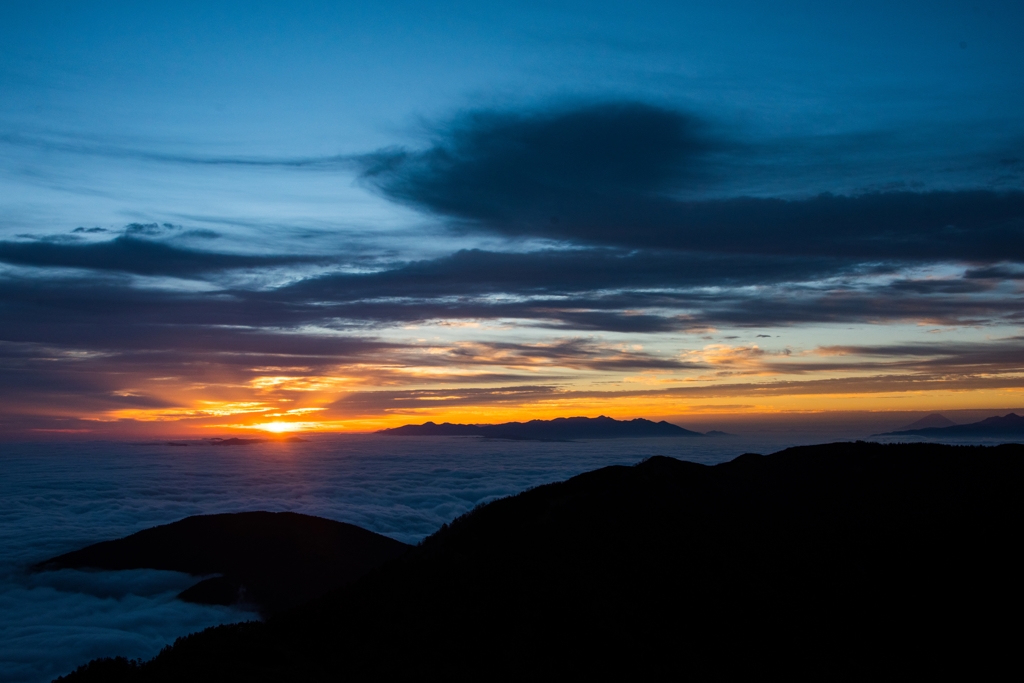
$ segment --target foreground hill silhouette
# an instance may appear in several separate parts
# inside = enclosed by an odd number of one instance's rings
[[[487,504],[445,526],[408,553],[331,594],[262,622],[222,626],[183,638],[141,666],[122,660],[98,660],[63,679],[69,681],[324,681],[345,680],[636,677],[716,679],[774,674],[828,680],[890,675],[920,677],[968,656],[974,678],[1014,658],[1021,601],[1019,541],[1024,531],[1024,446],[957,447],[929,444],[885,445],[859,442],[795,448],[768,456],[748,454],[713,468],[657,456],[633,467],[608,467]]]
[[[563,440],[582,439],[704,436],[698,432],[685,429],[665,421],[655,422],[641,418],[628,421],[620,421],[604,416],[593,418],[581,417],[557,418],[550,420],[532,420],[524,423],[514,422],[499,424],[460,424],[427,422],[421,425],[405,425],[401,427],[381,430],[376,433],[392,436],[478,436],[492,438],[520,440]]]
[[[42,562],[34,567],[38,571],[71,568],[119,570],[144,568],[177,571],[199,576],[219,574],[198,583],[179,595],[183,600],[206,604],[246,604],[267,613],[294,606],[355,580],[377,566],[406,552],[408,545],[354,525],[296,513],[247,512],[189,517],[177,522],[144,530],[121,539],[98,543]]]
[[[975,423],[963,424],[941,427],[931,427],[894,431],[875,436],[892,436],[913,435],[939,438],[974,437],[1007,438],[1014,439],[1024,437],[1024,418],[1013,413],[1002,416],[990,417]]]

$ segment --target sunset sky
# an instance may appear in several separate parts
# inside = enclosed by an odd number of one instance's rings
[[[574,415],[667,419],[686,426],[718,416],[1005,408],[1024,405],[1024,8],[1020,2],[589,2],[550,3],[250,2],[99,3],[3,2],[0,20],[0,439],[67,434],[221,436],[249,431],[359,431],[426,421],[491,422]]]

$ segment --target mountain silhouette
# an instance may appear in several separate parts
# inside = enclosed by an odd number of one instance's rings
[[[942,428],[955,425],[956,423],[942,415],[937,413],[933,413],[917,420],[912,423],[901,428],[901,430],[909,430],[929,428]]]
[[[351,524],[289,512],[253,512],[192,516],[171,524],[150,528],[121,539],[98,543],[42,562],[33,568],[37,571],[69,568],[118,570],[143,568],[183,572],[198,576],[214,575],[183,591],[179,596],[183,600],[206,604],[240,604],[252,606],[267,614],[296,605],[353,581],[384,562],[402,555],[410,546]]]
[[[665,421],[655,422],[641,418],[628,421],[620,421],[604,416],[594,418],[580,417],[558,418],[551,420],[533,420],[525,423],[515,422],[499,424],[460,424],[427,422],[421,425],[406,425],[401,427],[381,430],[376,433],[392,436],[474,436],[518,440],[556,440],[657,437],[704,436],[698,432],[687,430]]]
[[[1001,417],[997,416],[987,418],[978,422],[944,427],[930,427],[895,431],[876,435],[881,436],[915,435],[939,438],[950,437],[977,437],[1010,438],[1024,437],[1024,418],[1013,413]]]
[[[958,447],[935,444],[879,444],[858,442],[794,448],[768,456],[748,454],[712,467],[655,456],[633,467],[608,467],[486,504],[446,525],[409,552],[332,593],[261,622],[221,626],[181,638],[151,661],[97,660],[66,677],[64,681],[304,681],[429,679],[666,678],[724,679],[781,675],[803,679],[861,679],[883,670],[898,676],[946,671],[961,656],[982,679],[1014,660],[1016,631],[1006,625],[1022,607],[1017,539],[1024,533],[1024,446]]]

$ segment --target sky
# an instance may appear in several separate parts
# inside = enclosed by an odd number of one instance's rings
[[[1024,5],[1012,2],[785,2],[303,3],[65,3],[4,1],[0,11],[0,438],[168,435],[192,436],[299,431],[365,431],[422,421],[495,422],[573,415],[668,419],[684,426],[730,416],[786,416],[848,411],[944,411],[1024,406],[1024,40]]]

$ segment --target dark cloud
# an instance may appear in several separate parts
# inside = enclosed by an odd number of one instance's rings
[[[742,146],[727,144],[709,133],[710,127],[690,115],[641,103],[624,102],[518,113],[479,112],[462,115],[442,130],[426,151],[388,150],[364,158],[363,178],[386,196],[448,218],[458,227],[514,237],[532,237],[635,248],[665,248],[726,254],[842,257],[861,260],[963,260],[983,262],[1024,260],[1024,193],[983,191],[881,192],[849,196],[821,195],[800,199],[737,197],[704,201],[679,198],[714,179],[720,153],[743,156]]]
[[[176,292],[132,287],[123,277],[64,279],[0,278],[0,342],[7,342],[5,354],[16,348],[29,349],[25,358],[10,357],[7,368],[26,368],[27,358],[38,359],[30,371],[40,372],[60,361],[66,372],[120,369],[137,366],[157,375],[203,374],[212,367],[298,364],[318,366],[348,362],[360,362],[404,346],[367,336],[316,333],[301,329],[303,325],[330,320],[322,311],[316,315],[314,305],[303,311],[262,301],[254,301],[226,292]]]
[[[922,293],[886,286],[785,286],[758,288],[689,289],[650,292],[627,290],[604,293],[577,292],[559,296],[526,298],[512,301],[487,296],[452,298],[409,298],[375,301],[327,302],[322,299],[316,311],[325,316],[333,315],[340,325],[414,323],[450,320],[516,320],[523,324],[562,330],[607,331],[630,333],[686,332],[721,326],[763,327],[823,323],[862,323],[921,322],[933,324],[969,325],[1024,321],[1024,301],[1018,296],[963,287],[969,293],[955,292],[956,285],[950,284]]]
[[[695,326],[691,317],[674,314],[647,313],[634,310],[619,310],[618,306],[626,301],[628,297],[604,297],[539,300],[512,303],[485,300],[439,301],[410,299],[401,301],[340,303],[303,307],[306,314],[311,317],[315,314],[330,324],[340,328],[417,323],[433,323],[460,320],[478,321],[500,319],[515,320],[522,325],[570,331],[607,331],[629,333],[650,333],[688,330]]]
[[[660,356],[637,349],[631,349],[598,343],[594,339],[573,338],[541,343],[507,343],[489,342],[463,343],[454,347],[440,359],[443,363],[500,365],[508,367],[524,367],[539,369],[549,365],[566,368],[611,371],[670,370],[702,368],[706,365],[683,362],[676,358]]]
[[[995,289],[996,283],[978,279],[972,279],[968,276],[965,280],[957,277],[943,278],[915,279],[898,279],[889,284],[889,288],[898,293],[933,294],[967,294],[985,292]]]
[[[757,370],[782,375],[824,374],[829,373],[886,374],[899,373],[906,378],[941,380],[1017,376],[1024,368],[1024,347],[1020,336],[990,341],[925,344],[921,343],[911,344],[834,346],[822,347],[807,355],[765,354],[758,358]]]
[[[107,241],[95,243],[74,243],[37,240],[30,242],[0,241],[0,262],[26,266],[78,268],[108,271],[117,271],[145,275],[193,276],[199,274],[232,269],[262,267],[310,262],[313,258],[301,256],[253,256],[219,253],[184,248],[139,237],[161,232],[160,226],[131,224],[123,235]]]
[[[1019,267],[1015,267],[1011,264],[999,264],[990,266],[970,269],[965,272],[964,277],[970,279],[999,280],[1019,280],[1024,279],[1024,269]]]
[[[600,197],[603,193],[646,192],[660,189],[669,190],[680,179],[705,173],[705,165],[698,161],[715,147],[697,118],[646,104],[626,102],[525,113],[475,112],[465,113],[444,129],[432,148],[425,152],[383,151],[365,158],[364,177],[380,186],[391,197],[457,216],[503,222],[519,210],[509,202],[526,202],[531,208],[557,207],[567,198],[571,201]],[[556,213],[546,212],[545,218],[558,217]]]
[[[737,255],[717,256],[698,253],[594,248],[508,253],[477,250],[461,250],[449,256],[404,264],[385,270],[369,273],[334,274],[305,280],[287,289],[289,294],[347,300],[380,297],[408,297],[474,296],[495,293],[519,294],[560,293],[602,290],[754,285],[807,280],[865,271],[848,260],[837,257],[802,258]],[[876,266],[872,272],[883,270]]]
[[[948,342],[940,344],[845,345],[822,347],[818,350],[826,356],[884,358],[897,363],[911,365],[918,368],[938,368],[944,371],[971,371],[984,373],[1017,372],[1024,367],[1024,337],[1015,336],[984,342]]]
[[[779,326],[824,323],[874,323],[911,322],[941,325],[982,325],[1000,322],[1018,323],[1024,319],[1024,303],[1016,296],[966,296],[962,294],[914,295],[887,287],[876,288],[823,290],[780,289],[756,297],[732,292],[716,298],[707,297],[693,317],[693,324],[753,326]]]

